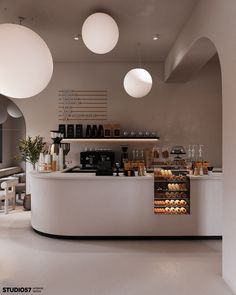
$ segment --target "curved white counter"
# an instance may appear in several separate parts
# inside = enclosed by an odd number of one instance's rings
[[[192,207],[198,220],[197,224],[199,231],[205,234],[212,233],[216,235],[222,235],[222,231],[223,209],[222,207],[223,203],[223,173],[212,173],[211,175],[197,176],[190,176],[191,209]]]
[[[191,215],[155,215],[153,211],[154,189],[153,176],[149,175],[141,177],[109,176],[97,176],[93,173],[63,173],[59,172],[49,173],[39,173],[31,172],[31,208],[32,214],[31,223],[33,228],[39,232],[51,235],[66,236],[205,236],[216,236],[221,235],[221,196],[208,206],[204,206],[208,203],[208,195],[202,194],[203,190],[195,189],[203,182],[208,186],[210,180],[203,177],[196,181],[191,179]],[[215,215],[209,215],[215,205],[219,209]],[[216,180],[220,187],[222,184],[222,180]],[[199,192],[202,196],[199,198]]]
[[[95,173],[66,173],[57,172],[53,173],[31,173],[32,215],[31,223],[33,228],[41,232],[55,235],[78,236],[115,235],[127,235],[132,234],[139,235],[140,231],[138,227],[134,230],[134,225],[140,224],[140,220],[146,216],[145,208],[149,202],[150,208],[148,214],[152,215],[153,195],[153,177],[149,175],[141,177],[109,176],[95,176]]]

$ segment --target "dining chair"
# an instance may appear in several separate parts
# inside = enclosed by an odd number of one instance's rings
[[[16,179],[10,179],[12,180],[7,180],[1,183],[1,188],[4,190],[0,190],[0,210],[2,205],[1,202],[2,200],[6,201],[4,203],[4,213],[7,214],[8,214],[9,208],[9,200],[13,199],[12,200],[12,205],[13,211],[15,208],[15,198],[16,194],[15,189],[16,185],[18,182],[18,180]]]

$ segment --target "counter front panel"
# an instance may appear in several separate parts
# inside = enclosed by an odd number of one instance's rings
[[[201,180],[190,180],[191,194],[191,214],[153,214],[153,207],[154,185],[154,176],[151,175],[135,177],[113,176],[97,176],[93,173],[62,173],[58,172],[52,173],[39,173],[31,172],[31,205],[32,215],[31,222],[34,229],[40,232],[52,235],[67,236],[188,236],[219,236],[222,234],[221,223],[222,219],[221,215],[222,207],[222,179],[218,179],[214,181],[202,178]]]

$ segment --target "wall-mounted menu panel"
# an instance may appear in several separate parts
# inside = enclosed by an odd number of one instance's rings
[[[107,90],[79,90],[65,89],[63,90],[59,90],[58,95],[58,113],[59,121],[62,122],[72,121],[73,122],[90,120],[92,121],[96,120],[103,121],[107,120],[108,102]]]

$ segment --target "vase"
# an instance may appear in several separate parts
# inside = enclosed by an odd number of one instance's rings
[[[23,206],[26,211],[32,210],[31,209],[31,194],[26,194],[23,200]]]

